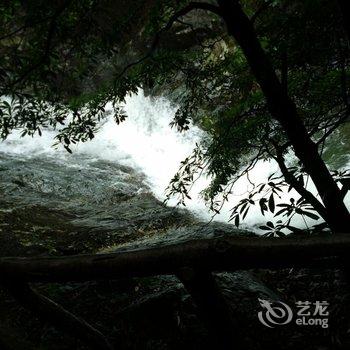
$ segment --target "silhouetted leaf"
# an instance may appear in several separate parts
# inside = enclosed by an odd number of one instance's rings
[[[284,208],[275,213],[274,217],[278,216],[279,215],[288,210],[288,208]]]
[[[270,221],[269,220],[266,224],[268,227],[273,228],[274,228],[274,224]]]
[[[315,214],[305,211],[303,211],[303,215],[305,215],[315,220],[318,220],[319,218],[320,217]]]
[[[273,194],[271,194],[268,202],[269,210],[273,213],[274,213],[275,207],[275,203]]]
[[[260,226],[258,227],[262,230],[266,230],[270,231],[271,229],[272,228],[262,225],[264,226]]]
[[[248,207],[243,215],[242,220],[244,220],[250,208]]]

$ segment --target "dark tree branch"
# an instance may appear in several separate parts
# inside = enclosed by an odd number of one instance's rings
[[[281,85],[287,95],[288,93],[288,55],[287,48],[283,49],[281,57]]]
[[[22,31],[27,29],[32,28],[49,20],[53,18],[53,16],[40,20],[39,20],[29,25],[24,25],[9,33],[1,37],[0,36],[0,41],[1,41],[17,34]]]
[[[3,285],[8,289],[15,299],[19,301],[22,306],[30,310],[44,320],[61,329],[72,336],[79,338],[92,349],[99,350],[113,350],[113,348],[106,338],[96,329],[82,319],[74,315],[50,299],[42,295],[33,289],[26,283],[17,281],[16,283],[10,283]]]
[[[323,136],[321,140],[316,141],[316,144],[320,144],[325,141],[326,138],[330,136],[330,134],[336,130],[341,124],[345,123],[348,117],[349,117],[349,113],[346,108],[339,111],[338,111],[332,115],[330,115],[331,111],[325,112],[325,115],[333,120],[336,115],[339,118],[335,121],[325,123],[319,122],[308,132],[309,137],[311,138],[316,134],[322,131],[327,133],[327,129],[332,129],[331,133],[326,136],[327,137]],[[280,151],[286,151],[288,147],[291,147],[292,145],[291,141],[288,141],[278,147],[282,150]]]
[[[159,44],[162,34],[167,31],[170,30],[174,23],[180,18],[184,16],[194,10],[202,10],[211,12],[218,15],[221,15],[221,11],[219,7],[208,3],[196,2],[191,2],[186,6],[175,13],[171,16],[167,23],[155,36],[148,52],[142,57],[138,60],[132,62],[126,66],[124,68],[120,74],[116,78],[116,80],[120,79],[129,69],[141,63],[152,56],[154,52]]]
[[[50,59],[50,55],[52,44],[53,39],[57,24],[57,20],[61,14],[62,14],[72,1],[73,0],[66,0],[56,11],[52,17],[50,22],[47,36],[45,42],[43,53],[40,59],[34,64],[28,68],[13,82],[12,82],[8,88],[8,90],[12,90],[15,86],[26,79],[30,74],[36,70],[41,66],[47,63]]]
[[[298,181],[295,177],[288,169],[285,164],[283,154],[278,146],[275,144],[276,155],[275,160],[276,160],[285,179],[287,183],[291,185],[300,195],[302,197],[315,208],[322,218],[327,222],[327,214],[325,208],[321,202]]]
[[[226,24],[228,32],[237,42],[240,46],[245,56],[256,79],[259,84],[266,99],[268,108],[272,117],[279,122],[291,143],[296,155],[302,163],[306,171],[311,177],[324,204],[327,215],[327,221],[333,232],[349,232],[350,217],[349,212],[341,197],[340,190],[334,180],[318,151],[318,147],[310,137],[302,119],[297,110],[295,103],[284,90],[269,59],[261,45],[251,22],[243,10],[238,0],[217,0],[222,12],[222,16]]]
[[[1,41],[10,37],[24,30],[29,27],[26,25],[24,25],[19,28],[1,37],[0,36],[0,41]]]
[[[324,142],[340,125],[344,123],[349,116],[349,114],[347,113],[344,115],[336,122],[326,131],[325,132],[323,136],[318,140],[317,139],[317,143],[316,143],[318,146]]]
[[[340,9],[343,21],[344,29],[346,31],[348,38],[349,43],[350,41],[350,21],[349,8],[349,4],[347,0],[338,0],[338,4]]]
[[[257,19],[262,13],[268,9],[273,2],[272,0],[266,2],[251,16],[250,21],[254,24]]]
[[[346,194],[350,191],[350,179],[343,179],[339,181],[342,185],[341,192],[342,198],[345,198]]]

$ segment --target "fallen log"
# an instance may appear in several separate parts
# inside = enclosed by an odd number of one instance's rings
[[[157,246],[150,248],[117,252],[109,254],[77,255],[78,256],[29,258],[6,257],[0,258],[0,277],[1,281],[54,282],[77,281],[108,279],[115,279],[127,277],[137,277],[166,274],[176,274],[184,267],[189,267],[211,271],[231,271],[240,269],[263,268],[301,267],[343,265],[349,261],[350,235],[328,235],[330,236],[300,238],[290,237],[284,238],[230,237],[210,239],[192,240],[176,244]]]

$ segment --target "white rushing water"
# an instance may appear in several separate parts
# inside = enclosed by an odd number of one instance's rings
[[[198,127],[192,126],[188,132],[180,133],[168,126],[173,119],[176,108],[163,98],[157,98],[145,97],[141,90],[138,95],[134,95],[127,97],[124,109],[128,117],[122,124],[117,125],[111,117],[102,125],[95,138],[91,141],[77,145],[73,150],[73,155],[68,154],[64,149],[54,149],[52,146],[56,132],[46,130],[41,137],[28,137],[20,138],[19,132],[15,132],[4,142],[0,144],[0,151],[25,157],[39,156],[44,157],[56,157],[70,166],[79,155],[90,161],[100,159],[106,160],[129,166],[146,175],[147,183],[157,198],[164,200],[164,191],[172,177],[178,169],[181,161],[190,155],[196,143],[200,141],[204,134]],[[203,177],[196,182],[191,191],[192,200],[187,201],[187,208],[204,218],[208,220],[211,216],[199,194],[210,180]],[[225,205],[220,214],[215,217],[216,220],[227,222],[230,208],[240,199],[245,197],[252,186],[246,178],[239,181],[234,188],[229,202]],[[279,170],[275,162],[260,162],[250,173],[250,180],[256,183],[265,182],[269,175]],[[266,218],[262,217],[259,210],[256,206],[247,217],[244,226],[249,227],[265,222]],[[290,197],[299,198],[293,191],[283,196],[288,202]],[[301,217],[293,224],[302,225]],[[169,204],[174,205],[175,200]]]

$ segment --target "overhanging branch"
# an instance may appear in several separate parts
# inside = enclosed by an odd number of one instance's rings
[[[48,33],[45,42],[43,53],[39,59],[36,63],[30,66],[18,77],[17,77],[15,81],[11,83],[7,90],[12,90],[15,86],[23,81],[42,65],[46,64],[49,60],[51,52],[53,39],[56,29],[58,19],[70,4],[73,0],[65,0],[59,7],[55,12],[53,16],[51,16],[51,20],[49,26]]]
[[[221,11],[219,7],[208,3],[196,2],[191,2],[186,6],[175,13],[170,17],[167,23],[160,31],[156,33],[150,48],[148,52],[142,57],[139,60],[132,62],[126,66],[124,68],[121,73],[117,76],[116,81],[120,78],[131,68],[141,63],[147,59],[151,57],[158,45],[162,34],[167,31],[170,30],[174,23],[180,18],[184,16],[194,10],[202,10],[211,12],[220,16],[221,15]]]
[[[309,191],[308,191],[288,169],[285,163],[282,151],[277,144],[273,142],[275,147],[276,153],[276,157],[274,157],[277,162],[282,173],[287,183],[291,185],[299,194],[302,197],[315,208],[321,217],[327,222],[327,215],[326,210],[322,203]]]

